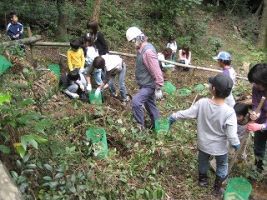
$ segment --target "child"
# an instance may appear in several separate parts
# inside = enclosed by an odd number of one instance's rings
[[[260,113],[256,114],[255,111],[260,102],[262,97],[265,96],[266,98],[267,90],[267,63],[260,63],[262,64],[257,64],[251,68],[251,69],[248,74],[248,78],[249,82],[253,84],[252,91],[252,109],[253,111],[254,112],[250,113],[250,119],[256,122],[250,122],[247,126],[248,131],[252,131],[255,132],[254,139],[254,144],[255,164],[256,166],[258,171],[261,172],[263,171],[263,160],[265,156],[266,151],[267,133],[267,101],[266,99],[260,112]]]
[[[86,63],[86,66],[92,66],[93,61],[95,57],[99,56],[98,50],[96,49],[94,45],[93,38],[91,37],[85,37],[85,45],[86,55],[85,59]]]
[[[222,68],[223,72],[223,74],[229,76],[233,81],[235,86],[236,80],[236,74],[235,70],[231,67],[231,56],[228,52],[222,51],[216,56],[212,58],[216,60],[217,60],[219,67]],[[235,105],[235,100],[233,96],[232,91],[229,96],[225,99],[226,104],[227,104],[232,107]]]
[[[179,57],[178,62],[186,65],[190,65],[191,63],[191,50],[190,52],[189,47],[184,46],[183,48],[179,50]],[[184,71],[189,71],[189,68],[183,68]]]
[[[125,84],[126,68],[126,66],[121,57],[117,55],[110,55],[106,54],[108,55],[99,56],[94,59],[91,71],[89,71],[89,75],[92,73],[94,68],[99,69],[103,69],[101,70],[106,71],[106,77],[102,84],[98,87],[95,93],[96,97],[100,92],[101,90],[106,88],[109,86],[112,96],[116,96],[116,91],[114,85],[114,79],[117,74],[119,77],[119,85],[121,97],[122,102],[126,102],[129,101]]]
[[[77,38],[76,40],[72,40],[70,43],[70,47],[71,47],[67,52],[67,59],[69,71],[72,71],[77,68],[78,70],[79,68],[80,72],[83,72],[85,64],[85,59],[84,54],[82,48],[80,48],[81,44],[79,40]]]
[[[18,22],[18,17],[16,13],[15,12],[11,12],[10,14],[10,18],[11,22],[7,25],[7,34],[10,38],[11,40],[15,40],[22,39],[23,33],[23,26],[22,24]]]
[[[108,47],[103,35],[99,30],[98,32],[98,23],[95,21],[91,21],[93,22],[89,22],[87,26],[89,30],[89,33],[86,35],[93,38],[93,41],[95,45],[97,50],[98,50],[99,55],[104,55],[108,53]]]
[[[250,105],[249,105],[242,103],[236,103],[234,107],[235,112],[236,112],[238,128],[237,133],[240,140],[242,140],[247,133],[246,126],[246,124],[250,121],[248,120],[249,116],[248,115],[249,111]]]
[[[240,144],[243,144],[243,140],[246,140],[248,135],[248,132],[246,128],[246,125],[248,122],[249,115],[248,117],[249,108],[250,106],[246,104],[242,103],[236,103],[234,107],[235,112],[237,117],[237,134],[240,141]],[[216,171],[216,161],[214,157],[211,161],[210,159],[210,165],[213,170]],[[243,148],[242,146],[240,147],[244,149],[241,150],[242,155],[241,156],[242,159],[246,159],[247,156],[243,145]],[[234,157],[234,156],[230,150],[229,152],[229,160],[233,159]]]
[[[170,35],[169,40],[166,47],[171,49],[172,51],[171,60],[175,62],[176,62],[176,55],[178,47],[176,41],[175,42],[175,37],[173,36],[171,36]]]
[[[171,60],[172,54],[172,49],[168,48],[165,48],[162,53],[158,53],[158,59],[165,60]],[[173,68],[175,65],[163,62],[160,62],[160,66],[162,70],[165,68]]]
[[[95,57],[99,56],[98,52],[94,45],[93,44],[93,39],[94,38],[85,36],[84,40],[85,58],[85,65],[84,74],[86,77],[88,83],[90,82],[90,79],[87,74],[92,66],[93,61]],[[100,69],[95,69],[94,72],[94,78],[97,85],[101,85],[103,81],[102,80],[102,70]],[[91,85],[92,84],[88,84],[87,88],[88,91],[90,91],[92,90]]]
[[[207,174],[209,167],[209,158],[213,155],[216,159],[216,177],[214,187],[214,195],[222,195],[222,182],[227,178],[228,170],[228,155],[227,140],[229,141],[233,148],[238,149],[240,145],[240,142],[237,135],[237,118],[234,109],[225,104],[225,99],[230,93],[233,85],[233,81],[229,77],[222,74],[220,74],[214,77],[209,78],[210,90],[213,96],[211,99],[205,98],[201,99],[188,109],[172,114],[169,119],[170,124],[171,124],[180,119],[190,119],[197,118],[197,127],[198,147],[199,153],[198,157],[199,167],[199,185],[204,187],[208,185],[208,178]]]
[[[79,73],[79,69],[75,68],[77,69],[75,69],[68,73],[67,77],[67,81],[64,83],[63,87],[65,87],[64,93],[69,96],[69,97],[74,99],[79,98],[83,100],[85,100],[87,99],[85,94],[86,92],[85,88],[87,83],[83,74]]]

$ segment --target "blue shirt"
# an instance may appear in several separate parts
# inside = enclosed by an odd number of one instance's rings
[[[18,23],[9,23],[7,26],[7,34],[12,40],[21,39],[23,34],[23,25],[21,23],[17,22]],[[16,36],[18,33],[18,37]]]

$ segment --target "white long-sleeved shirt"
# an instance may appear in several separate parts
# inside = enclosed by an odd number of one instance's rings
[[[237,133],[237,122],[236,115],[234,109],[226,104],[218,105],[214,103],[211,99],[206,98],[202,98],[187,110],[179,111],[171,115],[177,119],[197,119],[197,134],[198,142],[197,140],[199,150],[200,150],[211,155],[223,155],[228,152],[227,141],[232,145],[236,145],[240,144]]]
[[[172,49],[172,52],[175,53],[177,52],[177,47],[178,49],[177,45],[176,40],[175,42],[171,42],[167,43],[166,47]]]
[[[92,63],[94,59],[98,56],[99,56],[99,54],[96,48],[92,46],[88,47],[86,49],[86,55],[85,60],[87,65],[91,66]]]

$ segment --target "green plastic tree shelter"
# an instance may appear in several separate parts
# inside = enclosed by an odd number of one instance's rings
[[[163,118],[161,119],[157,119],[155,122],[155,131],[157,134],[164,133],[164,134],[168,132],[170,127],[169,128],[169,123],[168,119]]]
[[[59,80],[61,72],[60,71],[60,66],[57,64],[50,64],[48,67],[48,68],[51,72],[55,74],[55,75]]]
[[[12,64],[9,60],[4,57],[5,56],[0,55],[0,75],[1,75],[8,69],[12,66]]]
[[[103,100],[101,92],[97,97],[95,94],[95,90],[92,90],[89,94],[89,101],[91,104],[100,105],[103,103]]]
[[[96,158],[102,159],[106,158],[108,155],[108,149],[106,133],[104,129],[102,128],[89,128],[86,132],[86,136],[88,140],[92,142],[92,148],[94,156],[98,157]]]
[[[192,91],[190,89],[186,88],[182,88],[178,90],[178,95],[184,97],[191,95]]]
[[[227,185],[226,192],[225,190],[224,196],[224,200],[248,200],[250,195],[252,191],[252,187],[250,183],[247,180],[247,179],[240,177],[234,177],[236,178],[231,178]]]
[[[164,82],[163,89],[163,90],[170,95],[172,95],[176,90],[176,88],[171,82],[168,81]]]

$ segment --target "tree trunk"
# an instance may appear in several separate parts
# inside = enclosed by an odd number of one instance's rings
[[[267,49],[267,0],[264,0],[263,10],[261,20],[261,25],[260,32],[258,40],[258,45],[260,48],[264,48]]]
[[[100,14],[101,2],[103,1],[99,0],[95,0],[94,5],[93,13],[92,18],[92,20],[99,22],[99,18]]]
[[[57,26],[58,24],[57,36],[60,40],[61,39],[66,35],[66,14],[64,12],[65,0],[57,0],[57,7],[58,15]]]

